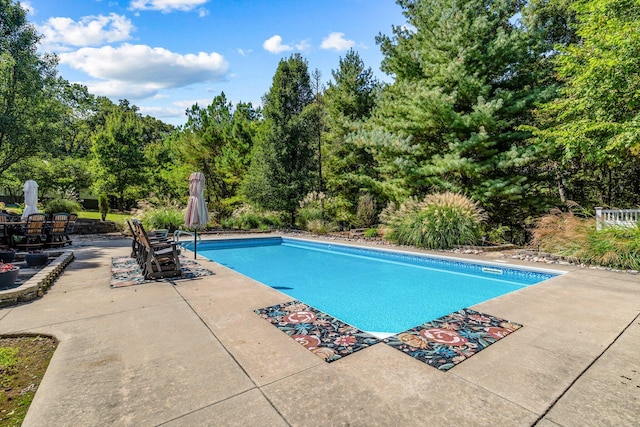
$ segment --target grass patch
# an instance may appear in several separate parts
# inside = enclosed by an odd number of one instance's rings
[[[57,341],[53,338],[45,336],[9,336],[0,338],[0,426],[20,426],[24,419],[37,390],[45,373],[51,358],[57,346]]]
[[[125,218],[131,218],[132,214],[126,214],[114,212],[107,213],[106,220],[111,221],[118,223],[125,224]],[[78,218],[90,219],[94,219],[101,220],[101,213],[97,211],[82,211],[78,213]]]

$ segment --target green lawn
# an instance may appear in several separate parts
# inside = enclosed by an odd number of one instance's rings
[[[113,213],[109,213],[106,217],[107,220],[117,222],[115,223],[120,223],[124,224],[126,218],[131,218],[130,214]],[[93,219],[101,219],[101,215],[100,212],[82,211],[78,213],[78,218]]]

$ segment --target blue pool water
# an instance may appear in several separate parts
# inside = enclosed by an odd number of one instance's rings
[[[198,254],[265,284],[362,330],[384,334],[401,332],[455,311],[554,277],[560,272],[519,270],[493,264],[475,264],[449,259],[428,257],[413,253],[396,252],[278,237],[279,238],[234,239],[203,242],[198,245]]]

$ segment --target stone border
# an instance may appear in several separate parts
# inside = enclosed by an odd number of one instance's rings
[[[74,253],[71,251],[63,251],[46,266],[39,271],[23,284],[15,288],[0,291],[0,307],[5,307],[33,300],[44,295],[45,292],[60,275],[66,267],[74,258]]]

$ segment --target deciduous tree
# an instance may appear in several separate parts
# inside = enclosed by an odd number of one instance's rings
[[[307,63],[300,54],[295,54],[287,59],[281,60],[274,76],[270,90],[264,97],[265,136],[256,145],[253,154],[253,158],[244,188],[244,193],[248,199],[261,206],[269,209],[285,211],[290,214],[291,224],[295,223],[295,215],[299,202],[312,187],[316,175],[314,141],[314,130],[309,124],[309,118],[305,113],[305,108],[313,101],[313,97]]]

